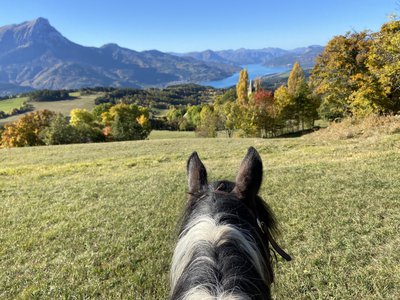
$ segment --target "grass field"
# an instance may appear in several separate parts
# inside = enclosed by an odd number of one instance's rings
[[[18,98],[13,98],[4,100],[0,100],[0,111],[4,111],[5,113],[9,113],[15,108],[19,108],[22,106],[23,102],[27,100],[29,98],[25,97],[20,97]]]
[[[151,140],[164,139],[190,139],[197,138],[195,132],[193,131],[177,131],[157,130],[152,130],[149,136],[150,141]],[[224,131],[219,131],[218,133],[218,137],[221,138],[227,138],[228,136],[226,132]]]
[[[398,299],[400,292],[400,135],[335,141],[302,138],[265,140],[259,139],[156,139],[147,141],[43,147],[0,149],[0,275],[0,299],[81,299],[85,298],[166,299],[168,292],[168,270],[175,239],[176,222],[186,199],[186,160],[193,150],[197,151],[208,169],[210,178],[234,179],[236,171],[249,146],[257,147],[263,159],[265,172],[261,194],[274,210],[281,225],[281,237],[277,240],[295,259],[288,263],[278,259],[273,293],[275,299]]]
[[[95,105],[94,99],[98,97],[102,94],[100,93],[80,96],[79,92],[75,93],[70,93],[70,96],[77,97],[71,100],[53,101],[32,102],[28,102],[34,106],[34,110],[40,110],[47,109],[52,111],[59,112],[65,115],[69,115],[71,110],[77,108],[82,108],[87,109],[91,111]],[[12,98],[14,99],[0,101],[0,110],[2,110],[2,101],[10,101],[8,105],[9,109],[22,106],[17,103],[21,103],[28,98]],[[18,114],[5,119],[0,119],[0,125],[7,123],[12,122],[20,118],[23,114]]]
[[[154,130],[150,132],[149,138],[150,140],[167,139],[187,139],[196,138],[195,132],[191,131],[176,131],[158,130]]]

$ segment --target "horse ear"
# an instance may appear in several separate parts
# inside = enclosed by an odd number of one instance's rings
[[[250,147],[240,166],[236,179],[236,183],[235,187],[233,191],[237,194],[239,198],[244,199],[254,199],[258,192],[261,185],[262,179],[263,167],[261,158],[255,148]]]
[[[191,156],[189,157],[187,165],[188,183],[189,189],[189,193],[193,193],[198,192],[206,185],[207,185],[207,172],[197,153],[198,152],[193,152]]]

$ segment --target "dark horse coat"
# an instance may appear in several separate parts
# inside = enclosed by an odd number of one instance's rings
[[[171,299],[271,299],[270,286],[274,277],[271,258],[270,245],[287,260],[291,259],[274,241],[272,234],[276,229],[276,223],[274,215],[266,203],[257,195],[262,181],[262,161],[256,150],[251,147],[241,164],[235,183],[227,181],[219,181],[208,184],[206,169],[195,151],[191,156],[187,165],[189,192],[189,199],[183,215],[179,238],[173,256],[171,268]]]

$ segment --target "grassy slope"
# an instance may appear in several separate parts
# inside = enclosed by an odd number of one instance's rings
[[[47,109],[53,111],[62,113],[65,115],[69,115],[70,111],[75,108],[84,108],[90,111],[95,106],[94,101],[95,98],[99,97],[100,93],[89,95],[84,95],[82,96],[78,93],[72,93],[70,95],[78,98],[71,100],[55,101],[29,102],[34,106],[34,110],[40,110]],[[4,119],[0,119],[0,125],[6,123],[12,122],[20,118],[23,115],[21,114]],[[14,98],[14,101],[10,105],[12,104],[15,105],[9,108],[11,109],[15,107],[20,107],[19,100],[27,98]],[[0,101],[0,110],[4,110],[1,107],[1,103],[4,101]]]
[[[22,97],[18,98],[13,98],[4,100],[0,100],[0,111],[4,111],[5,113],[9,113],[15,108],[19,108],[22,106],[23,102],[27,100],[27,97]]]
[[[222,178],[233,179],[238,166],[248,147],[252,145],[258,149],[264,161],[265,174],[261,194],[272,207],[281,223],[281,245],[295,258],[290,264],[279,259],[276,268],[276,281],[274,291],[275,299],[395,299],[400,293],[399,209],[400,179],[400,134],[388,137],[330,142],[304,139],[271,140],[251,139],[171,139],[101,144],[93,144],[13,149],[0,149],[0,284],[0,298],[78,298],[91,297],[102,298],[165,299],[168,291],[167,273],[174,241],[174,232],[176,221],[184,204],[186,187],[185,162],[192,151],[197,150],[209,171],[211,179]]]

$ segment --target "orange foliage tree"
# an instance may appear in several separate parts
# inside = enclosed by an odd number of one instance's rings
[[[51,120],[54,118],[55,114],[54,112],[47,110],[43,110],[30,113],[22,117],[16,121],[10,124],[5,125],[4,130],[1,135],[0,144],[4,147],[20,147],[29,146],[44,145],[44,141],[40,138],[40,134],[45,128],[49,127]]]

